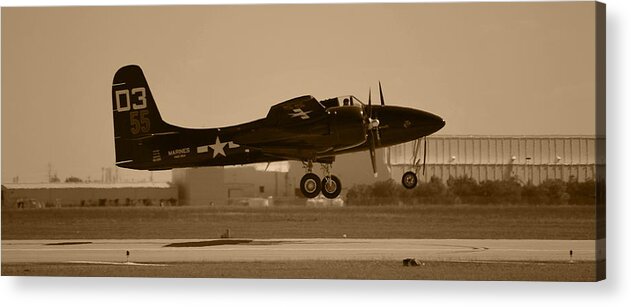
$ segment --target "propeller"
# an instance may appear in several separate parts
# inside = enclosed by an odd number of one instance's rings
[[[378,175],[376,161],[376,150],[375,145],[374,134],[371,133],[371,134],[368,140],[370,148],[370,154],[371,162],[373,170],[374,177],[377,178]]]
[[[380,97],[380,101],[382,106],[384,106],[385,105],[384,100],[382,89],[382,87],[380,82],[379,80],[379,85]]]
[[[371,101],[371,90],[369,87],[369,93],[367,111],[367,116],[366,120],[367,126],[366,128],[368,135],[367,143],[368,142],[371,160],[374,176],[377,177],[378,175],[376,163],[376,146],[382,141],[380,140],[379,125],[380,123],[378,118],[373,118],[373,109]],[[382,88],[380,81],[379,82],[379,87],[381,107],[385,105]]]
[[[369,88],[369,93],[368,104],[369,118],[372,118],[372,114],[371,97],[371,88]]]

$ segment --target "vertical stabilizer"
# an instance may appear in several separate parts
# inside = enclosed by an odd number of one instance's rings
[[[141,148],[135,148],[139,145],[138,140],[157,134],[173,131],[173,127],[162,120],[155,102],[141,68],[136,65],[131,65],[120,68],[114,76],[112,87],[112,103],[114,130],[116,153],[116,163],[134,160],[135,153],[139,152]]]

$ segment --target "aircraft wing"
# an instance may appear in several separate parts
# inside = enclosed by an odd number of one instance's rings
[[[285,153],[290,156],[296,156],[296,151],[300,152],[305,151],[311,152],[324,150],[330,147],[329,134],[330,136],[329,117],[324,107],[313,96],[302,96],[278,104],[270,108],[266,118],[244,127],[233,136],[234,143],[260,150],[265,153],[277,155]]]
[[[271,107],[266,118],[269,126],[273,126],[279,128],[289,128],[297,126],[307,125],[325,117],[326,117],[326,112],[324,107],[313,97],[308,95],[295,98],[278,104]]]

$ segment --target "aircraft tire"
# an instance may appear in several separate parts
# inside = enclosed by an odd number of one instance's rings
[[[321,189],[321,185],[320,178],[316,174],[310,173],[306,173],[302,178],[300,184],[300,189],[303,195],[308,198],[314,198],[320,193]]]
[[[342,187],[341,182],[339,178],[331,174],[330,179],[326,177],[325,176],[322,180],[322,193],[326,198],[333,199],[337,197],[341,192]]]
[[[402,185],[407,189],[412,189],[417,186],[418,180],[418,179],[415,173],[411,171],[407,171],[409,172],[404,173],[402,177]]]

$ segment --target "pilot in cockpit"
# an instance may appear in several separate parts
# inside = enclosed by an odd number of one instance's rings
[[[344,98],[343,103],[344,106],[348,106],[350,102],[349,98]]]

